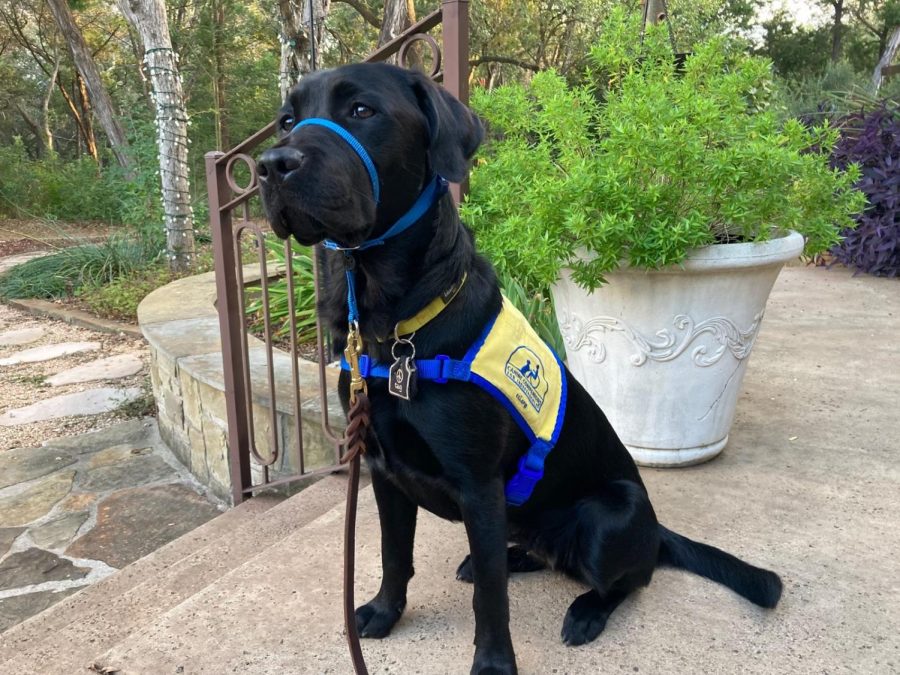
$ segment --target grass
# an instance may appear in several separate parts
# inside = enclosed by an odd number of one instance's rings
[[[71,297],[86,287],[98,287],[132,275],[152,266],[160,260],[162,248],[158,239],[144,234],[112,235],[107,241],[95,244],[83,244],[63,249],[56,253],[31,260],[15,267],[0,278],[0,298],[42,298],[49,299]]]

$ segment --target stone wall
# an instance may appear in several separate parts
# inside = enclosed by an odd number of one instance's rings
[[[139,325],[150,346],[152,385],[157,404],[160,434],[172,451],[197,479],[223,499],[231,500],[231,481],[228,459],[227,421],[219,324],[215,304],[215,282],[213,272],[178,280],[149,294],[138,308]],[[270,468],[270,480],[297,473],[300,469],[290,356],[279,350],[274,351],[275,408],[273,424],[269,391],[266,348],[261,341],[248,337],[255,445],[259,456],[272,457],[273,433],[277,435],[282,452]],[[335,448],[322,429],[317,364],[301,360],[299,370],[302,444],[306,471],[331,464],[335,456]],[[336,394],[337,369],[328,370],[328,409],[332,428],[339,435],[345,423]],[[261,467],[256,461],[252,463],[255,483],[262,477]],[[244,279],[253,279],[249,270]]]

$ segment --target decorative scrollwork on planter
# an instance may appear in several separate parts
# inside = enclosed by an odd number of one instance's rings
[[[662,329],[656,332],[653,338],[645,337],[619,319],[607,316],[594,317],[586,322],[574,314],[563,312],[560,328],[567,350],[577,351],[586,347],[589,360],[600,364],[606,359],[607,349],[600,339],[608,333],[619,333],[635,346],[637,351],[629,359],[634,366],[642,366],[648,359],[659,362],[672,361],[685,352],[698,337],[707,333],[719,345],[710,353],[707,345],[698,345],[691,351],[691,358],[695,365],[706,368],[718,362],[728,350],[739,361],[749,356],[764,313],[762,310],[755,316],[751,325],[745,330],[741,330],[729,319],[722,317],[713,317],[698,323],[683,313],[674,317],[673,324],[676,330]]]

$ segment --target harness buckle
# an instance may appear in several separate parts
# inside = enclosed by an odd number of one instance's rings
[[[451,360],[449,355],[439,354],[435,356],[435,360],[440,362],[439,372],[439,376],[433,379],[433,382],[440,384],[448,383],[447,373],[445,371]]]

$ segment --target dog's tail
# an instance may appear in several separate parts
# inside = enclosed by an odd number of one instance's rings
[[[724,585],[757,605],[768,608],[774,608],[782,595],[782,582],[778,575],[773,572],[751,565],[717,548],[691,540],[659,525],[661,540],[658,565],[669,566],[683,569]]]

